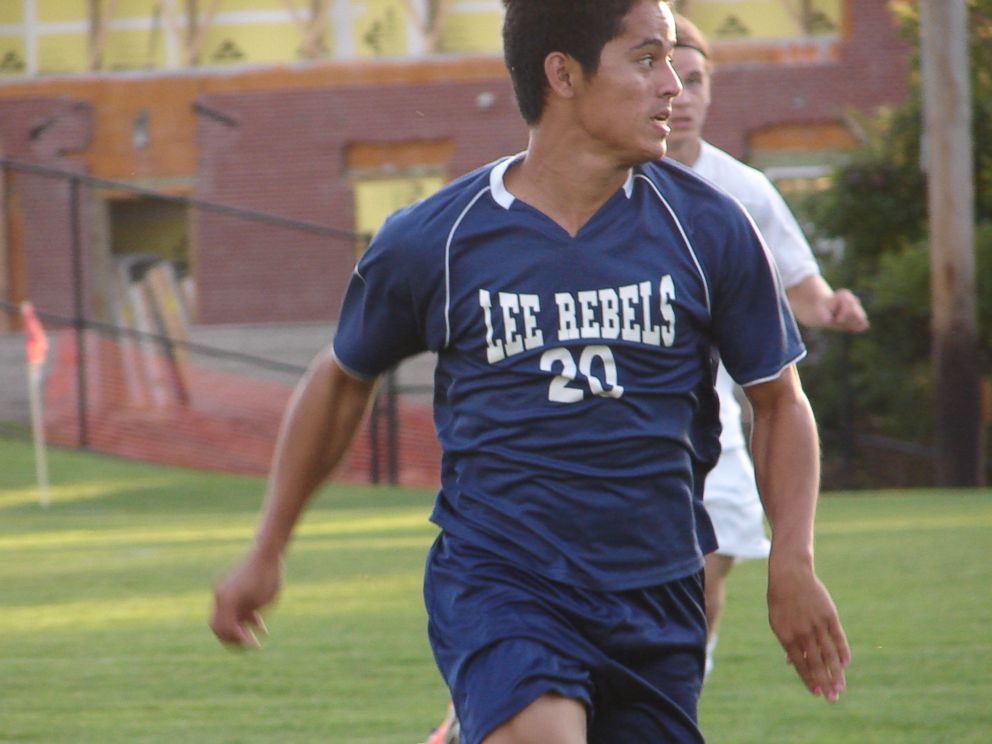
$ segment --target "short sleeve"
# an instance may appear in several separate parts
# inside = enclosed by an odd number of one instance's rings
[[[333,344],[335,357],[344,369],[359,377],[370,378],[389,370],[405,358],[432,348],[427,341],[431,300],[431,277],[424,275],[420,268],[419,254],[422,248],[410,234],[403,240],[401,226],[387,222],[356,266],[347,287]]]
[[[820,271],[812,250],[800,226],[781,195],[770,181],[762,174],[756,174],[762,186],[751,193],[745,203],[773,257],[782,279],[783,286],[787,289],[797,285],[809,276],[818,276]]]
[[[800,360],[806,353],[799,331],[784,294],[779,273],[755,226],[744,212],[740,210],[729,223],[728,239],[730,244],[725,246],[713,295],[713,331],[722,361],[735,381],[743,386],[774,379],[787,366]]]

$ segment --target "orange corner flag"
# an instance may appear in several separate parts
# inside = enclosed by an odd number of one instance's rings
[[[29,365],[38,366],[43,364],[46,358],[49,344],[45,331],[35,312],[33,305],[29,302],[22,302],[21,310],[24,323],[24,330],[26,346],[26,354]]]

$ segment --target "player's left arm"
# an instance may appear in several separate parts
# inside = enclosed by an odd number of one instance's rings
[[[867,315],[858,297],[848,289],[833,289],[822,276],[816,274],[807,277],[785,290],[791,308],[797,320],[805,326],[854,333],[865,332],[869,326]]]
[[[759,491],[771,527],[772,545],[769,561],[768,588],[769,621],[786,654],[810,692],[834,703],[845,688],[844,670],[850,662],[850,651],[834,602],[815,572],[813,550],[813,530],[819,486],[819,445],[815,421],[794,366],[790,365],[774,380],[746,386],[745,391],[753,408],[752,452]]]

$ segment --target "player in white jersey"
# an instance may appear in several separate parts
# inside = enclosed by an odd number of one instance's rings
[[[683,16],[676,15],[677,44],[672,61],[685,89],[673,104],[672,128],[667,154],[733,195],[750,212],[776,263],[791,307],[798,321],[806,326],[848,332],[864,332],[868,327],[867,317],[857,297],[847,289],[833,290],[821,275],[815,258],[802,230],[780,194],[763,173],[743,163],[701,138],[711,98],[711,65],[708,41],[695,25]],[[706,557],[706,607],[709,631],[707,661],[707,672],[711,667],[725,596],[725,581],[735,562],[768,557],[769,544],[764,531],[764,518],[741,422],[742,409],[734,392],[734,382],[721,363],[716,382],[720,403],[722,457],[706,479],[704,503],[715,528],[720,548]]]

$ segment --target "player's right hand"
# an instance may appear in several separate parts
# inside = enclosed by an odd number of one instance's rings
[[[256,633],[268,634],[259,611],[272,602],[277,595],[281,584],[281,563],[278,559],[266,560],[251,554],[243,563],[216,584],[214,590],[214,606],[209,625],[217,638],[228,647],[239,649],[261,647]]]

